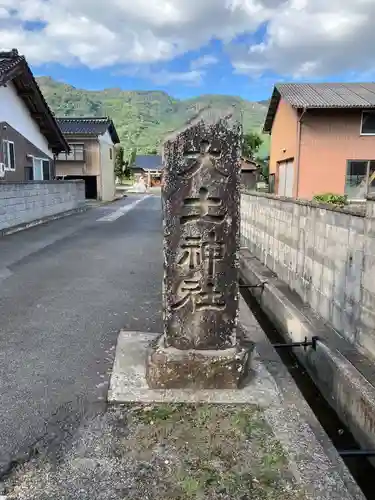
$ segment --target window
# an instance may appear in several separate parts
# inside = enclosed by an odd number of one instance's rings
[[[4,139],[3,144],[3,161],[5,165],[5,169],[11,171],[15,171],[15,154],[14,143],[10,141]]]
[[[63,152],[59,154],[57,158],[58,160],[67,161],[84,161],[84,144],[79,144],[73,143],[75,144],[69,144],[70,149],[70,153]]]
[[[361,130],[361,134],[364,135],[375,135],[375,112],[373,111],[363,111],[362,113]]]
[[[43,180],[43,161],[42,159],[33,157],[33,179],[37,181],[39,181]]]
[[[42,158],[39,158],[33,157],[33,160],[32,175],[30,175],[31,179],[28,180],[51,180],[51,178],[50,161]]]
[[[50,168],[50,164],[49,160],[43,160],[42,162],[43,180],[51,180]]]
[[[365,199],[367,194],[375,192],[375,160],[351,160],[347,162],[347,167],[345,187],[345,193],[349,199],[358,200]]]
[[[109,155],[111,161],[113,158],[113,151],[111,147],[109,150]]]

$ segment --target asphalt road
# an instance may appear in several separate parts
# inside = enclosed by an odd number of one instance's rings
[[[152,195],[135,204],[144,195],[133,195],[120,201],[0,239],[0,477],[32,453],[40,453],[69,439],[85,417],[101,411],[105,401],[118,332],[122,328],[139,331],[161,331],[162,236],[160,195]]]

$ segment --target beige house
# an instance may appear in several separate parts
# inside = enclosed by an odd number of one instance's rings
[[[115,175],[114,171],[115,153],[114,146],[120,142],[114,124],[110,118],[72,118],[58,118],[57,121],[70,148],[70,152],[58,154],[56,162],[56,177],[67,179],[84,179],[86,188],[86,198],[107,201],[113,200],[115,196]]]
[[[364,200],[367,195],[375,193],[375,82],[363,83],[355,82],[351,83],[287,83],[278,84],[274,87],[263,131],[271,134],[270,162],[270,176],[273,180],[277,194],[287,197],[310,199],[319,194],[328,193],[347,195],[350,200]]]

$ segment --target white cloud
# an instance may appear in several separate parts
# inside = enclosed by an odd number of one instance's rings
[[[135,66],[131,66],[114,72],[113,75],[125,75],[140,78],[151,81],[158,85],[167,85],[173,83],[179,83],[191,86],[197,86],[201,84],[206,73],[201,69],[191,69],[187,71],[172,71],[150,65],[139,65]]]
[[[216,57],[212,55],[206,54],[208,55],[204,55],[193,61],[192,60],[191,67],[193,69],[203,68],[205,67],[214,65],[218,63],[219,59]]]
[[[202,81],[204,73],[198,70],[192,70],[184,72],[175,72],[164,70],[153,72],[152,71],[148,72],[148,78],[156,84],[161,85],[166,85],[178,82],[194,86],[199,85]]]
[[[2,49],[18,48],[33,64],[56,62],[68,65],[79,63],[95,68],[134,64],[148,66],[169,61],[185,52],[203,47],[213,39],[219,39],[227,46],[236,72],[257,75],[270,70],[284,76],[306,77],[321,76],[345,71],[360,72],[375,70],[372,53],[375,37],[372,21],[375,17],[375,0],[164,0],[108,0],[104,3],[100,0],[0,0],[0,45]],[[199,83],[209,65],[216,64],[214,56],[206,55],[192,62],[190,67],[180,73],[161,71],[151,75],[154,81]],[[262,42],[239,45],[234,39],[239,35],[254,32],[263,25],[267,26],[266,38]],[[40,24],[40,29],[32,31],[27,29],[26,21]]]
[[[8,19],[10,16],[9,12],[5,7],[1,7],[0,5],[0,19]]]
[[[127,74],[127,75],[140,77],[151,81],[159,85],[166,85],[178,82],[192,86],[197,86],[201,84],[207,73],[207,68],[218,63],[220,61],[214,55],[206,54],[190,62],[190,69],[187,71],[172,71],[158,68],[152,65],[140,65],[127,68],[121,71],[116,72],[116,74]]]
[[[234,65],[238,72],[252,74],[271,70],[281,75],[290,75],[296,78],[315,78],[337,73],[350,72],[375,71],[375,65],[371,47],[375,44],[375,32],[372,21],[375,15],[375,0],[289,0],[282,8],[275,10],[268,20],[266,39],[260,43],[245,47],[232,46],[230,51]]]
[[[228,41],[246,29],[254,29],[264,16],[261,11],[257,16],[249,16],[244,1],[235,6],[232,0],[107,0],[105,4],[100,0],[0,0],[0,6],[8,12],[12,12],[12,22],[0,24],[0,37],[2,48],[16,47],[29,58],[32,63],[55,62],[70,64],[75,61],[93,68],[109,66],[118,63],[152,63],[169,60],[189,50],[197,49],[206,44],[214,37]],[[38,32],[26,31],[24,21],[44,22],[44,28]]]

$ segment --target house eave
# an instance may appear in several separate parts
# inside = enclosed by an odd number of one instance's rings
[[[29,111],[31,116],[38,126],[42,135],[45,137],[51,150],[55,154],[64,151],[68,151],[69,147],[48,105],[45,100],[33,75],[24,57],[22,57],[15,66],[0,77],[0,86],[7,86],[10,82],[13,84],[18,96],[22,100]]]
[[[263,133],[267,133],[270,134],[271,132],[273,123],[277,110],[281,98],[280,94],[275,85],[271,98],[263,128]]]
[[[112,120],[110,118],[109,122],[110,121],[108,129],[109,133],[114,144],[119,144],[120,142],[119,136],[118,135],[114,124]]]

